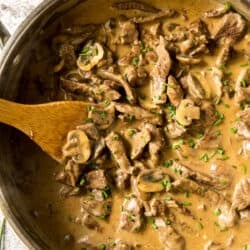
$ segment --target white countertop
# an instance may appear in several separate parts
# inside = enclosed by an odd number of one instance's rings
[[[0,19],[9,31],[12,35],[18,26],[25,18],[42,0],[0,0]],[[2,249],[5,250],[26,250],[28,249],[21,241],[16,235],[13,231],[11,227],[7,221],[6,226],[4,231]],[[0,212],[0,225],[1,225],[4,217],[1,211]]]

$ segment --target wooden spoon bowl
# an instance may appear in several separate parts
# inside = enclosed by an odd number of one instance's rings
[[[89,104],[81,101],[64,101],[33,105],[20,104],[1,99],[0,100],[0,122],[7,124],[18,129],[27,135],[47,153],[53,158],[60,163],[63,161],[62,148],[66,140],[67,135],[69,131],[75,129],[77,125],[81,124],[86,120],[88,113],[87,108]]]

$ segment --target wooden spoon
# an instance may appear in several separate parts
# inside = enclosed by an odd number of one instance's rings
[[[69,131],[75,129],[77,125],[81,124],[86,120],[88,111],[87,112],[88,103],[77,101],[64,101],[33,105],[28,105],[20,104],[1,99],[0,100],[0,122],[7,124],[18,129],[27,135],[47,153],[56,160],[61,163],[63,161],[62,148],[66,141],[66,137]]]

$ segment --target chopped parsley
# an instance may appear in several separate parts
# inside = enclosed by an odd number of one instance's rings
[[[222,212],[220,208],[216,208],[214,211],[214,214],[217,216],[219,216]]]
[[[248,67],[249,65],[249,63],[244,63],[246,64],[241,64],[240,67]]]
[[[245,174],[246,176],[247,172],[247,167],[244,163],[242,166],[242,170],[243,174]]]
[[[86,182],[84,178],[82,177],[79,183],[79,184],[80,187],[84,186],[84,185]]]
[[[241,87],[246,88],[247,87],[247,83],[246,80],[243,79],[240,83],[241,83]]]
[[[175,150],[180,148],[180,146],[184,144],[184,143],[183,139],[180,139],[176,144],[175,142],[172,146],[172,149],[176,149]]]
[[[221,125],[224,120],[225,117],[223,116],[225,115],[216,110],[215,113],[216,119],[213,124],[214,126],[218,126]]]
[[[130,129],[128,133],[128,134],[131,138],[135,133],[136,135],[136,130],[134,129]]]
[[[105,244],[101,244],[99,247],[100,250],[106,250],[107,249]]]
[[[225,7],[225,8],[227,12],[231,10],[232,9],[232,5],[231,2],[226,2]]]
[[[138,66],[140,60],[138,55],[134,57],[133,56],[132,63],[135,67],[139,67]]]
[[[169,161],[165,161],[163,164],[163,168],[164,167],[168,168],[173,165],[173,160],[167,160]]]
[[[200,222],[198,222],[198,227],[201,231],[204,227],[204,225]]]
[[[193,139],[189,139],[188,143],[191,148],[195,148],[196,144],[194,140]]]
[[[232,127],[231,129],[230,127],[230,131],[234,134],[235,134],[239,131],[238,130],[236,127]]]
[[[218,160],[225,161],[229,159],[230,157],[225,155],[225,156],[220,157],[222,158],[217,158]]]
[[[209,161],[209,157],[207,153],[204,153],[200,158],[200,160],[205,161],[203,162],[208,162]]]
[[[149,217],[148,219],[147,217],[147,222],[150,224],[153,229],[158,229],[157,225],[155,223],[155,218],[151,217]]]
[[[193,205],[192,204],[192,203],[188,201],[184,201],[183,203],[182,201],[182,205],[186,207],[189,206]]]
[[[176,112],[176,107],[170,104],[166,106],[166,107],[168,111],[168,113],[171,119],[172,118],[175,116]]]
[[[170,201],[172,200],[172,197],[171,196],[167,196],[166,195],[165,200]]]

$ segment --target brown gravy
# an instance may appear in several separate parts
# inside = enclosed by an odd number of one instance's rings
[[[64,199],[58,197],[62,184],[55,182],[55,175],[62,167],[55,163],[31,143],[21,136],[18,145],[20,158],[19,169],[17,173],[17,184],[21,191],[23,199],[27,205],[27,210],[32,213],[37,224],[49,238],[53,249],[66,249],[81,250],[81,240],[88,236],[90,241],[98,246],[102,244],[108,245],[116,239],[120,239],[132,245],[139,245],[141,249],[153,250],[158,249],[164,249],[158,238],[157,234],[150,224],[147,224],[145,229],[137,233],[131,233],[118,229],[121,208],[124,197],[128,192],[113,192],[113,206],[110,218],[106,221],[98,220],[103,228],[102,233],[91,230],[82,225],[77,223],[77,217],[81,217],[80,204],[81,197],[75,196]],[[176,220],[176,228],[185,239],[185,249],[250,249],[250,240],[249,223],[240,219],[234,227],[223,230],[217,223],[216,207],[210,207],[203,198],[191,193],[181,193],[173,195],[175,199],[185,204],[192,212],[196,219],[181,214],[173,210]],[[220,147],[225,150],[225,154],[217,155],[206,161],[202,160],[204,154],[212,155],[213,150],[193,149],[189,147],[183,147],[183,153],[189,157],[181,157],[181,163],[190,167],[196,171],[211,174],[211,168],[213,164],[222,168],[222,172],[230,177],[230,184],[228,188],[222,191],[230,200],[235,186],[242,178],[249,177],[250,171],[249,151],[247,155],[237,153],[242,147],[242,140],[231,131],[235,124],[236,114],[240,109],[233,99],[223,95],[220,104],[215,107],[219,112],[224,114],[224,120],[222,124],[216,127],[221,133]],[[96,1],[88,1],[80,5],[60,20],[62,24],[103,23],[111,17],[115,17],[124,12],[116,10],[110,8],[110,1],[98,0]],[[171,22],[181,24],[190,23],[200,17],[202,13],[211,9],[218,8],[219,4],[214,1],[194,0],[183,1],[179,0],[171,1],[162,1],[158,0],[153,2],[153,5],[161,9],[170,8],[187,13],[187,20],[182,16],[171,18]],[[22,88],[25,89],[26,96],[19,99],[24,102],[33,103],[64,98],[63,93],[55,94],[51,85],[41,87],[37,81],[34,85],[35,74],[41,69],[45,72],[52,63],[48,58],[48,65],[44,67],[44,62],[34,64],[33,70],[26,69],[30,76],[30,80],[22,83]],[[244,49],[249,52],[250,35],[248,26],[248,34],[233,46],[238,55],[229,60],[226,70],[232,73],[231,78],[234,83],[243,67],[239,66],[247,63],[250,68],[250,63],[240,51]],[[217,49],[214,54],[204,56],[204,63],[191,67],[192,71],[206,70],[213,66],[220,50]],[[174,150],[166,149],[164,156],[165,160],[180,158],[179,154]],[[215,23],[213,19],[206,19],[209,30],[214,29]],[[115,129],[117,131],[123,131],[129,126],[119,123]],[[140,89],[140,93],[147,95],[149,90],[147,86]],[[131,11],[125,13],[130,16],[138,15],[138,12]],[[209,241],[219,245],[209,247]],[[186,145],[189,138],[184,138]],[[223,160],[224,155],[230,158]],[[172,143],[180,143],[178,139]],[[68,240],[70,234],[73,238]],[[124,54],[122,48],[120,53]],[[163,198],[167,194],[162,194]]]

